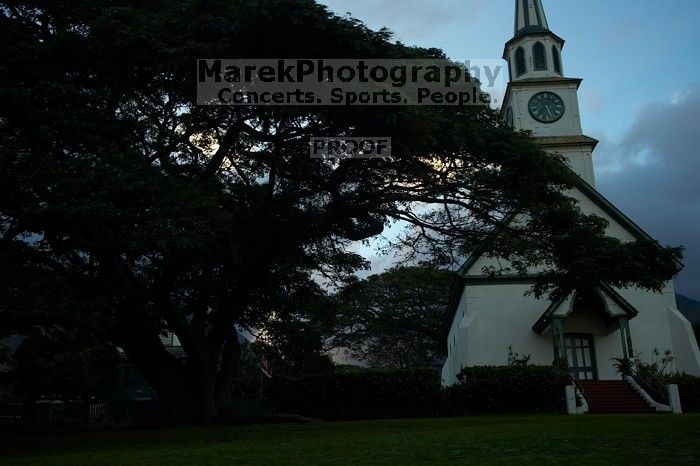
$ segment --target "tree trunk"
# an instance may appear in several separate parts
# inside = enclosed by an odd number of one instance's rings
[[[115,329],[116,341],[123,348],[130,360],[156,392],[160,403],[159,410],[161,419],[165,422],[177,424],[224,422],[232,420],[234,415],[231,397],[236,373],[240,364],[240,346],[235,329],[224,333],[223,341],[216,343],[210,341],[207,347],[194,344],[186,348],[186,360],[183,362],[165,349],[158,335],[158,331],[142,316],[146,313],[136,312],[137,306],[130,306],[118,317]]]
[[[120,342],[130,361],[141,374],[149,383],[156,392],[159,402],[159,418],[164,422],[176,424],[191,424],[195,419],[192,412],[192,397],[186,382],[184,368],[178,359],[164,349],[157,335],[155,340],[130,338],[124,342]]]
[[[238,338],[238,332],[234,330],[234,335],[225,342],[222,352],[221,366],[217,375],[216,403],[220,419],[227,420],[233,420],[235,415],[234,408],[232,402],[232,395],[235,377],[239,375],[240,370],[241,348]]]
[[[190,389],[192,397],[192,409],[195,422],[203,424],[214,422],[218,420],[218,415],[216,403],[216,362],[214,356],[206,353],[198,355],[188,355],[188,385]]]
[[[156,391],[160,403],[159,410],[160,418],[165,422],[175,424],[205,424],[217,422],[227,422],[233,420],[235,413],[231,400],[235,377],[240,363],[240,346],[236,336],[223,343],[221,351],[213,351],[219,355],[206,353],[188,355],[185,365],[164,349],[156,337],[157,345],[141,341],[137,344],[133,341],[122,345],[130,360]]]

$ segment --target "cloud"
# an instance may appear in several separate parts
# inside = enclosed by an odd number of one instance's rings
[[[663,244],[682,245],[686,247],[686,268],[676,281],[677,291],[695,298],[700,298],[700,135],[697,129],[700,118],[700,81],[677,93],[667,102],[659,102],[647,105],[641,109],[632,126],[618,144],[602,144],[595,156],[599,159],[598,189],[636,222]]]
[[[605,108],[609,100],[604,89],[582,89],[579,93],[581,104],[583,107],[585,104],[586,112],[590,115],[600,114]]]
[[[615,51],[614,47],[635,42],[643,35],[643,27],[641,21],[637,19],[629,19],[616,25],[606,34],[602,35],[601,40],[604,50],[611,54],[616,52]]]
[[[408,0],[354,0],[350,2],[346,0],[320,0],[337,14],[351,13],[355,17],[363,21],[372,29],[378,29],[386,26],[395,33],[397,39],[406,42],[412,42],[435,33],[436,29],[459,20],[462,24],[467,19],[474,22],[483,5],[483,0]]]

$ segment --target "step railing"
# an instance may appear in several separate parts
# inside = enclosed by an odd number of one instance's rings
[[[667,412],[675,414],[682,414],[682,410],[679,393],[677,385],[673,384],[667,386],[669,405],[656,402],[642,386],[631,376],[627,376],[623,379],[629,383],[634,390],[641,396],[648,405],[658,412]],[[565,395],[567,407],[567,413],[571,415],[577,415],[589,412],[589,406],[585,396],[585,392],[573,376],[568,384],[565,388]],[[581,404],[577,403],[580,399]]]
[[[577,382],[575,374],[573,370],[570,367],[568,372],[569,378],[569,384],[565,388],[565,395],[567,406],[567,413],[571,415],[578,415],[587,413],[589,409],[588,403],[585,397],[584,391]],[[579,399],[581,403],[579,406]]]
[[[658,412],[670,412],[674,414],[682,414],[682,410],[678,388],[677,384],[671,384],[666,386],[668,393],[669,405],[656,402],[642,386],[631,376],[626,376],[625,379],[642,398],[653,408]]]

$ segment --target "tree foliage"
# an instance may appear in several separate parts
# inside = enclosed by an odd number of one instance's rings
[[[26,397],[53,396],[72,398],[107,395],[118,383],[117,357],[114,347],[109,346],[104,340],[86,340],[79,328],[62,329],[52,329],[50,333],[45,333],[38,329],[26,336],[20,345],[12,354],[9,360],[10,368],[8,379],[12,386],[13,391]]]
[[[658,289],[675,271],[676,250],[663,250],[655,244],[623,244],[604,237],[605,221],[583,216],[562,192],[573,181],[558,157],[549,156],[500,121],[497,114],[486,107],[202,107],[195,105],[195,60],[204,57],[245,58],[388,58],[441,57],[439,50],[411,48],[391,42],[388,31],[373,32],[356,20],[334,16],[311,0],[158,0],[146,2],[123,0],[0,0],[0,273],[13,284],[3,289],[0,305],[4,330],[24,326],[32,317],[62,320],[76,308],[84,324],[100,328],[109,343],[120,346],[158,392],[162,407],[177,422],[207,421],[228,416],[239,351],[236,327],[263,327],[276,312],[265,300],[284,294],[286,284],[320,276],[340,284],[366,263],[349,246],[376,236],[394,220],[412,224],[404,243],[414,252],[447,260],[465,256],[513,211],[532,219],[527,225],[507,225],[489,251],[511,259],[521,271],[531,264],[552,264],[559,273],[542,279],[541,290],[564,289],[597,280]],[[393,160],[319,160],[308,157],[308,137],[367,135],[391,136]],[[188,358],[184,363],[165,351],[158,336],[165,327],[175,332]],[[33,279],[48,284],[44,291]]]
[[[446,351],[442,327],[452,276],[448,271],[422,267],[397,267],[386,272],[348,285],[339,296],[340,305],[336,324],[338,329],[334,337],[334,344],[350,349],[352,358],[366,362],[373,366],[402,368],[422,366],[439,363]]]
[[[294,283],[291,279],[294,274],[290,273],[286,278],[287,282],[269,290],[265,295],[266,305],[270,311],[266,320],[256,328],[256,340],[254,346],[258,359],[263,357],[267,360],[270,370],[275,377],[280,376],[298,377],[332,370],[334,366],[330,353],[331,348],[328,342],[328,337],[333,328],[336,304],[327,291],[317,283],[303,276],[299,276],[299,281]]]

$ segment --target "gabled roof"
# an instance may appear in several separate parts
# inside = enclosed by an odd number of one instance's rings
[[[482,244],[478,245],[460,268],[457,273],[458,276],[464,276],[468,271],[484,253],[487,245],[491,242],[496,240],[505,226],[512,222],[517,215],[517,212],[512,212],[504,217],[501,223],[495,227],[488,237]]]
[[[597,206],[622,226],[633,236],[639,240],[656,241],[640,227],[630,219],[594,188],[581,178],[577,176],[574,185],[583,194]],[[496,229],[487,241],[475,250],[460,268],[458,273],[466,275],[471,267],[482,257],[488,243],[496,239],[501,229]],[[504,225],[513,220],[516,214],[512,214],[504,219]]]
[[[605,283],[600,283],[599,288],[604,292],[610,296],[613,300],[617,304],[627,313],[629,317],[636,317],[638,313],[637,309],[630,303],[625,299],[612,287]]]
[[[575,185],[582,193],[602,210],[609,215],[627,230],[631,234],[637,239],[649,241],[655,241],[652,237],[616,207],[592,186],[578,176]]]
[[[574,185],[585,196],[638,240],[647,241],[655,241],[650,235],[625,215],[593,187],[577,175]],[[458,271],[453,287],[446,311],[445,320],[446,333],[449,330],[457,310],[463,289],[466,283],[465,277],[467,277],[469,271],[483,255],[488,244],[496,239],[502,228],[497,228],[488,240],[478,247],[474,251]],[[604,284],[599,285],[627,312],[636,315],[637,311],[611,288]],[[507,225],[516,215],[512,214],[505,218],[503,223]],[[494,277],[493,281],[498,281],[499,277]],[[455,287],[459,287],[458,291]]]
[[[637,316],[638,312],[636,308],[626,300],[610,286],[604,283],[600,283],[595,291],[603,298],[603,292],[607,295],[624,311],[628,318],[633,318]],[[551,304],[543,314],[532,327],[535,332],[542,334],[549,326],[551,324],[552,318],[559,308],[573,296],[569,295],[552,302]]]

